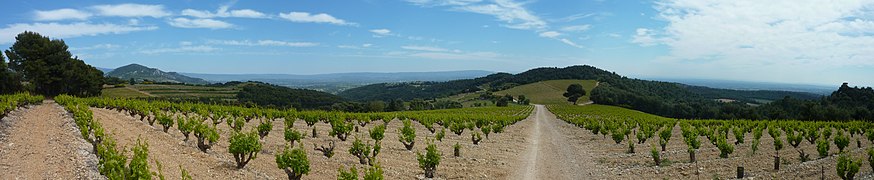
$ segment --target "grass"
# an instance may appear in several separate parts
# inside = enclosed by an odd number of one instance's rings
[[[506,90],[495,92],[494,95],[504,95],[508,94],[516,97],[519,95],[525,95],[527,99],[531,99],[531,103],[536,104],[568,104],[566,98],[562,95],[566,90],[569,85],[576,83],[581,84],[587,92],[587,95],[580,98],[576,103],[582,103],[590,101],[588,95],[598,82],[591,80],[551,80],[549,81],[544,81],[528,84],[517,86]]]
[[[106,88],[102,90],[101,96],[104,97],[112,97],[131,98],[144,97],[148,97],[148,95],[144,94],[128,88],[122,87],[114,87],[112,88]]]

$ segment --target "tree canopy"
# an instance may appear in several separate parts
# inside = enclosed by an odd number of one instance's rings
[[[568,87],[563,95],[563,96],[567,98],[567,101],[572,102],[570,103],[576,104],[577,100],[581,97],[586,95],[586,92],[580,84],[572,84],[568,86]]]
[[[78,96],[92,96],[99,95],[103,84],[103,72],[85,63],[81,60],[74,56],[68,51],[68,47],[63,40],[56,39],[52,39],[34,32],[26,31],[16,36],[16,42],[5,53],[9,59],[9,67],[12,71],[21,75],[23,81],[27,82],[32,87],[34,92],[49,96],[55,96],[61,94],[66,94]]]

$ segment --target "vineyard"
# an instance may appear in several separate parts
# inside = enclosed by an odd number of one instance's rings
[[[344,176],[357,177],[359,171],[364,179],[394,179],[418,177],[467,177],[480,169],[468,168],[481,162],[489,153],[476,150],[498,144],[506,127],[528,117],[534,106],[519,106],[508,108],[495,107],[382,113],[352,113],[317,111],[302,111],[201,104],[102,98],[77,98],[69,96],[59,96],[54,99],[70,112],[83,138],[91,144],[99,160],[99,172],[111,179],[156,178],[160,177],[206,179],[213,177],[223,177],[245,179],[257,178],[322,179]],[[453,172],[440,174],[444,170]]]
[[[804,179],[816,178],[835,179],[868,179],[873,177],[874,162],[874,123],[855,121],[838,122],[830,121],[803,121],[789,120],[767,121],[731,120],[681,120],[666,118],[617,107],[597,105],[579,106],[556,105],[548,107],[558,118],[589,132],[584,138],[590,139],[592,144],[602,145],[594,153],[600,164],[615,174],[655,178],[667,177],[704,178],[733,178],[742,170],[745,177]]]

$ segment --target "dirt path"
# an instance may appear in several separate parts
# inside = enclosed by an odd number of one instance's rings
[[[0,179],[102,179],[96,169],[97,158],[90,153],[91,147],[79,134],[71,117],[64,111],[62,107],[50,100],[46,100],[42,104],[13,112],[7,117],[2,120],[3,139],[0,145],[0,173]]]
[[[593,171],[596,167],[591,156],[581,145],[581,139],[574,139],[574,130],[579,131],[576,127],[559,120],[542,105],[535,105],[536,107],[534,118],[529,119],[524,122],[520,122],[524,128],[524,133],[528,135],[524,144],[527,148],[519,157],[518,162],[516,167],[512,169],[514,176],[510,177],[521,179],[585,179],[592,178]]]

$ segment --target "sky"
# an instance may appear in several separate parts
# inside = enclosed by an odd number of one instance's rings
[[[0,48],[6,49],[14,43],[16,35],[24,31],[34,31],[43,35],[64,40],[73,54],[93,66],[111,68],[137,63],[167,71],[198,73],[241,74],[281,73],[286,74],[315,74],[349,72],[409,72],[463,70],[482,70],[517,73],[536,67],[558,67],[586,64],[635,78],[667,78],[712,79],[809,84],[836,86],[843,82],[864,86],[874,86],[874,0],[588,0],[295,0],[273,1],[149,1],[145,2],[80,0],[76,1],[6,1],[0,9]]]

